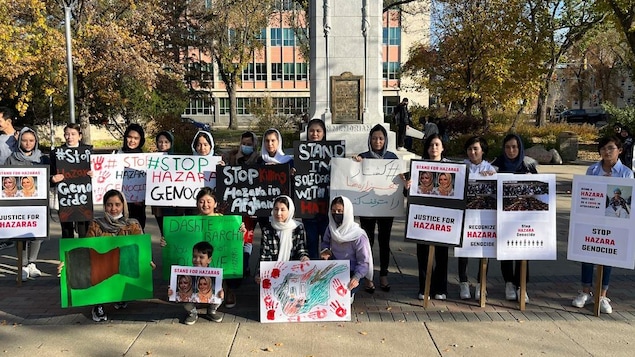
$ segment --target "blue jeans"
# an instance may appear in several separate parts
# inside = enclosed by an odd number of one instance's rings
[[[593,276],[594,264],[588,263],[582,263],[581,268],[581,282],[583,287],[591,288],[593,280]],[[609,283],[612,267],[608,266],[604,266],[603,270],[602,287],[603,290],[608,290]]]

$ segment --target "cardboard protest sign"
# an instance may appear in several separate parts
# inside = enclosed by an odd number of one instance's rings
[[[162,275],[164,280],[169,280],[172,265],[188,266],[192,264],[192,248],[197,242],[208,241],[214,248],[212,259],[210,266],[216,268],[222,268],[226,279],[243,278],[243,235],[239,230],[242,220],[241,216],[181,216],[169,217],[165,216],[164,221],[164,237],[168,245],[162,249],[163,257],[162,263],[163,267]]]
[[[170,282],[170,288],[172,293],[169,297],[169,301],[182,302],[207,303],[220,304],[223,300],[219,297],[219,293],[222,288],[223,269],[218,268],[183,266],[172,265],[171,269]]]
[[[355,216],[368,217],[403,217],[405,213],[403,190],[403,181],[399,175],[405,171],[403,159],[367,159],[357,162],[349,158],[331,158],[331,197],[344,196],[350,199],[353,205]]]
[[[575,175],[573,181],[567,259],[576,261],[631,269],[635,269],[635,219],[631,213],[631,205],[635,184],[635,180],[628,178],[621,178]]]
[[[36,165],[34,166],[0,166],[0,179],[2,183],[2,191],[0,195],[0,239],[7,239],[24,238],[31,239],[36,238],[49,239],[49,203],[48,199],[49,185],[49,175],[48,166]]]
[[[497,199],[497,260],[556,260],[557,256],[555,174],[534,174],[530,175],[514,174],[498,174]]]
[[[216,192],[219,203],[217,211],[226,214],[246,215],[263,217],[270,216],[274,199],[281,195],[289,195],[291,182],[290,168],[287,164],[256,166],[251,165],[231,166],[222,166],[217,168],[217,183]]]
[[[154,162],[165,153],[118,153],[118,154],[96,155],[98,154],[91,155],[91,169],[93,173],[92,186],[93,184],[93,202],[99,203],[103,201],[103,196],[108,190],[115,189],[121,191],[124,195],[128,203],[137,202],[143,202],[146,196],[146,171],[151,157]]]
[[[58,216],[62,222],[90,221],[93,217],[92,179],[88,174],[91,169],[90,158],[90,149],[84,146],[82,151],[78,148],[59,147],[50,155],[57,172],[52,174],[63,174],[65,179],[56,185],[56,189],[59,206]]]
[[[294,203],[296,208],[295,217],[302,218],[314,218],[316,214],[326,215],[328,212],[330,193],[330,162],[332,158],[337,157],[344,158],[346,153],[345,141],[336,141],[302,142],[296,141],[294,144],[294,152],[295,174],[293,177],[293,194]]]
[[[459,257],[486,258],[496,258],[496,253],[497,229],[496,225],[497,207],[497,176],[484,176],[479,173],[469,174],[467,189],[467,197],[463,231],[463,235],[462,246],[454,248],[454,256]]]
[[[221,159],[219,156],[165,155],[158,157],[150,157],[148,163],[146,180],[145,203],[151,205],[186,207],[196,207],[196,194],[203,187],[215,188],[216,184],[216,166]]]
[[[103,237],[97,237],[77,239],[60,239],[60,261],[65,264],[60,277],[61,293],[61,304],[63,308],[152,298],[153,293],[152,269],[150,263],[152,259],[150,234],[138,235]]]
[[[350,280],[350,266],[348,260],[313,260],[315,261],[260,262],[261,279],[260,288],[260,319],[261,323],[284,322],[351,321],[351,309],[350,292],[347,287]]]
[[[411,160],[411,168],[412,184],[409,192],[408,207],[408,218],[406,228],[406,239],[420,243],[427,243],[456,246],[461,244],[466,198],[467,168],[465,164],[434,161]]]

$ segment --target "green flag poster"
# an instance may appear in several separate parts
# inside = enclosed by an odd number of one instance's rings
[[[111,302],[128,301],[152,298],[153,294],[151,242],[150,234],[137,235],[106,237],[96,237],[76,239],[60,239],[60,261],[64,262],[64,266],[61,276],[61,304],[63,308],[92,305]]]
[[[202,241],[208,241],[214,248],[210,267],[223,268],[223,279],[243,278],[243,233],[239,232],[243,217],[229,215],[225,216],[164,216],[164,235],[167,245],[163,248],[162,275],[164,280],[170,280],[170,265],[192,266],[192,249],[195,244]]]

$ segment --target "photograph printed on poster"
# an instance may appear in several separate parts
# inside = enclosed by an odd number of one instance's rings
[[[632,187],[628,186],[620,187],[622,186],[608,185],[607,186],[605,216],[619,218],[628,219],[630,216],[632,193]]]
[[[454,196],[454,182],[455,174],[447,172],[420,171],[416,193],[420,195],[429,195],[450,196],[450,197]]]
[[[3,187],[2,194],[2,198],[8,198],[12,197],[19,198],[38,198],[37,177],[31,176],[6,176],[2,178]]]
[[[520,182],[512,181],[503,182],[503,211],[549,211],[549,188],[547,182],[537,181],[524,181]]]
[[[472,180],[468,181],[467,192],[466,209],[477,210],[497,210],[497,201],[496,197],[497,193],[497,182],[490,180],[487,181]]]
[[[464,164],[459,164],[446,162],[411,161],[411,171],[413,182],[409,190],[409,196],[413,197],[430,198],[448,198],[454,200],[464,200],[465,188],[466,168]]]
[[[171,265],[170,286],[168,291],[169,301],[214,304],[223,303],[219,293],[222,288],[222,269],[206,267],[192,267]]]

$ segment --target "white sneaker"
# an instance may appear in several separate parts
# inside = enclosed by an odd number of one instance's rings
[[[420,293],[418,295],[418,300],[424,300],[424,294]]]
[[[22,281],[24,281],[28,279],[29,277],[29,271],[28,267],[22,267]]]
[[[600,312],[602,313],[611,314],[612,312],[612,308],[610,304],[610,299],[606,297],[600,297]]]
[[[468,282],[460,282],[460,298],[464,300],[466,299],[470,299],[471,297],[470,289],[469,284]]]
[[[582,291],[580,291],[577,297],[573,299],[572,304],[572,306],[580,308],[584,307],[587,304],[593,302],[592,293],[586,293]]]
[[[521,294],[520,292],[520,288],[518,288],[516,293],[518,302],[520,302],[520,298]],[[529,300],[528,295],[526,290],[525,292],[525,302],[526,304]]]
[[[404,147],[399,147],[398,146],[397,151],[406,151],[408,150]]]
[[[480,301],[481,293],[481,284],[479,283],[477,283],[475,287],[475,300]],[[485,292],[485,297],[487,294],[487,292]]]
[[[516,289],[513,283],[509,282],[507,282],[505,288],[505,294],[506,300],[510,301],[514,301],[517,300],[517,296]]]
[[[434,299],[437,300],[446,300],[447,297],[446,294],[435,294]]]
[[[39,277],[43,274],[42,273],[36,266],[35,263],[29,263],[26,268],[28,269],[28,273],[30,277],[35,278],[35,277]]]

